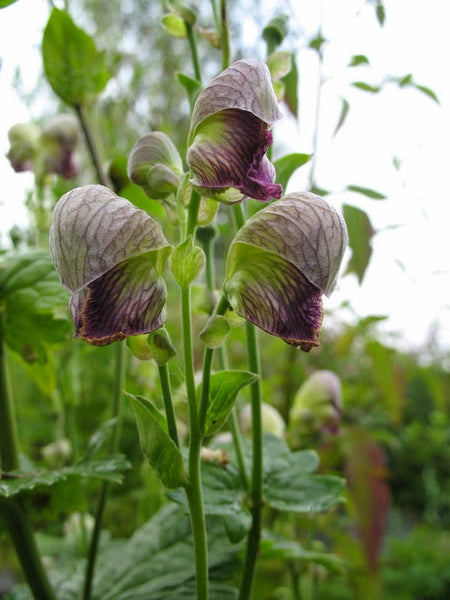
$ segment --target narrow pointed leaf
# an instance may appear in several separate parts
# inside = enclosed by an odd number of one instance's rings
[[[348,114],[350,106],[349,102],[344,98],[342,100],[341,112],[340,113],[339,119],[333,134],[333,138],[336,135],[343,125],[344,124]]]
[[[147,400],[141,396],[135,396],[128,394],[132,401],[136,419],[139,435],[141,448],[149,463],[155,470],[164,486],[169,489],[174,489],[187,485],[187,478],[184,469],[183,459],[179,450],[168,434],[167,429],[167,423],[165,417]]]
[[[199,94],[202,88],[202,86],[200,82],[182,73],[177,73],[177,77],[179,82],[183,86],[186,91],[191,109],[191,111]]]
[[[106,69],[104,53],[97,50],[94,40],[86,33],[75,25],[70,16],[64,11],[54,8],[44,31],[42,50],[45,74],[55,93],[65,102],[73,106],[81,106],[95,99],[104,88],[109,79],[109,74]]]
[[[221,429],[229,415],[238,394],[242,388],[256,381],[257,377],[255,374],[245,371],[222,371],[212,374],[210,382],[210,399],[206,416],[205,435],[212,435]]]
[[[290,179],[294,172],[299,168],[305,164],[311,159],[311,154],[293,153],[284,156],[274,162],[274,164],[276,171],[276,181],[282,185],[284,191],[286,191]]]
[[[382,87],[372,85],[365,82],[359,81],[357,81],[352,83],[353,86],[363,91],[369,92],[372,93],[376,93],[380,91]]]
[[[284,101],[292,114],[297,118],[299,113],[299,96],[298,94],[299,78],[296,56],[293,52],[291,60],[291,69],[288,74],[284,76],[281,80],[285,87],[284,96]]]
[[[369,198],[377,200],[381,200],[386,199],[385,195],[375,190],[368,188],[360,186],[354,185],[348,185],[346,189],[353,192],[359,193]]]
[[[352,272],[356,274],[360,283],[362,283],[372,252],[371,239],[375,232],[366,213],[359,208],[349,205],[343,205],[343,211],[344,217],[347,224],[349,235],[349,244],[352,254],[347,268],[347,272]]]
[[[369,59],[364,55],[359,54],[357,55],[353,55],[348,65],[350,67],[355,67],[361,65],[368,65],[369,63]]]

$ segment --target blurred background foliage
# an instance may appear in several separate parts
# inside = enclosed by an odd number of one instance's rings
[[[298,388],[316,370],[330,370],[338,375],[342,385],[342,407],[339,431],[329,432],[311,424],[292,444],[298,448],[316,448],[321,458],[321,472],[347,476],[346,504],[325,515],[285,517],[267,511],[266,520],[280,536],[288,530],[312,554],[327,549],[337,558],[333,563],[294,557],[287,561],[264,553],[259,566],[255,597],[266,600],[325,598],[329,600],[371,599],[422,600],[445,600],[450,597],[450,356],[432,344],[414,353],[398,349],[398,340],[380,332],[384,315],[359,318],[346,303],[325,317],[320,348],[306,355],[266,334],[261,334],[264,400],[279,411],[288,429],[292,405]],[[98,104],[88,107],[87,115],[111,178],[125,196],[163,222],[168,239],[176,241],[176,231],[157,202],[148,199],[128,181],[123,166],[136,139],[151,129],[166,132],[183,154],[189,123],[189,103],[175,73],[192,74],[185,40],[173,38],[159,25],[166,10],[162,3],[143,0],[82,0],[66,3],[75,22],[93,36],[98,48],[106,50],[106,64],[112,76]],[[24,353],[7,352],[19,428],[24,464],[60,467],[81,458],[93,433],[109,418],[110,396],[114,378],[114,347],[96,348],[72,339],[68,333],[62,342],[48,341],[45,361],[30,362]],[[104,519],[110,538],[127,538],[168,502],[154,473],[142,458],[132,408],[124,402],[121,448],[133,467],[125,472],[123,485],[114,486]],[[42,547],[52,554],[56,549],[60,556],[83,556],[87,548],[82,528],[69,528],[74,512],[91,513],[100,487],[94,481],[68,485],[54,506],[35,506]],[[52,209],[58,197],[73,187],[96,181],[88,156],[81,143],[77,149],[80,168],[75,182],[49,173],[25,199],[30,213],[30,228],[11,231],[6,258],[28,248],[45,248]],[[151,362],[139,362],[128,353],[125,390],[148,397],[162,407],[156,366]],[[68,108],[57,101],[43,78],[25,100],[43,106],[40,125]],[[230,211],[221,205],[215,224],[220,235],[215,244],[218,285],[232,232]],[[167,271],[169,319],[166,326],[177,348],[181,349],[178,295],[172,276]],[[229,0],[235,58],[248,53],[242,33],[245,23],[240,2]],[[5,531],[0,529],[0,561],[3,580],[22,577]],[[233,369],[246,369],[244,328],[234,327],[227,341]],[[371,255],[367,248],[373,233],[369,223],[366,237],[355,241],[352,260],[361,283]],[[206,80],[217,72],[221,54],[204,36],[198,40]],[[206,323],[210,300],[201,283],[194,288],[194,330],[198,333]],[[180,424],[186,420],[180,353],[170,365]],[[210,3],[202,0],[195,4],[204,31],[213,27]],[[252,10],[261,30],[268,20],[255,1]],[[375,19],[385,20],[383,3],[373,0]],[[249,402],[246,389],[238,396],[239,409]],[[202,344],[196,344],[196,365],[201,365]],[[320,52],[320,39],[303,41]],[[295,48],[289,35],[285,42],[289,51]],[[349,208],[345,218],[358,218]],[[15,83],[21,89],[20,72]]]

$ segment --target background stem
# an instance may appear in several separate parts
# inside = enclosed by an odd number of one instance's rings
[[[4,518],[9,531],[26,579],[32,591],[35,600],[56,600],[42,562],[41,557],[34,536],[31,520],[27,511],[20,500],[0,501],[0,513]],[[1,469],[5,472],[19,470],[19,449],[17,429],[12,398],[10,392],[9,379],[2,333],[1,313],[0,315],[0,447]]]
[[[185,20],[185,23],[189,44],[191,52],[191,56],[194,70],[195,79],[201,83],[202,79],[200,65],[198,55],[196,42],[195,37],[195,33],[192,25]]]
[[[80,124],[84,134],[88,150],[91,157],[98,181],[102,185],[110,187],[108,179],[103,169],[95,141],[88,123],[85,116],[83,107],[80,105],[76,105],[75,110]]]
[[[171,438],[178,448],[179,446],[179,441],[175,416],[172,399],[172,396],[170,384],[169,370],[167,364],[158,366],[160,381],[168,427],[168,431]]]
[[[83,594],[83,600],[89,600],[91,593],[100,535],[104,512],[109,493],[110,483],[105,481],[102,485],[99,499],[95,516],[95,522],[90,543],[85,575]],[[117,419],[113,429],[110,445],[110,453],[113,454],[117,452],[119,447],[121,428],[120,418],[121,410],[121,395],[126,366],[125,353],[125,345],[121,342],[116,342],[115,376],[111,417]]]

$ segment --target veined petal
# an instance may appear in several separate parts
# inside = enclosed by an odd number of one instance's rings
[[[275,202],[255,214],[251,221],[251,226],[242,228],[236,239],[242,242],[264,248],[276,253],[282,254],[285,259],[293,263],[309,281],[328,296],[334,290],[343,256],[348,240],[347,230],[343,217],[325,200],[319,196],[306,192],[300,192],[287,195],[279,202]]]
[[[264,62],[253,59],[243,59],[234,63],[211,81],[202,91],[196,101],[193,112],[189,139],[191,143],[197,127],[204,119],[218,112],[228,109],[237,109],[249,112],[262,121],[270,125],[281,117],[274,91],[269,70]]]
[[[155,269],[157,252],[151,252],[146,254],[123,261],[76,293],[71,300],[71,310],[76,328],[76,337],[95,345],[105,345],[117,340],[122,340],[129,336],[152,332],[163,324],[163,309],[166,297],[166,285]]]
[[[50,243],[53,259],[62,283],[73,293],[70,305],[76,328],[76,336],[96,345],[105,345],[128,336],[152,332],[163,324],[163,309],[166,297],[166,286],[160,274],[171,247],[162,234],[161,227],[144,212],[103,186],[92,185],[75,189],[63,196],[55,207],[53,224],[50,233]]]
[[[194,141],[188,150],[187,158],[190,168],[194,175],[191,181],[196,186],[213,190],[232,188],[239,190],[242,195],[264,201],[281,197],[282,189],[280,185],[274,183],[275,169],[264,154],[272,141],[272,136],[265,123],[251,113],[238,109],[226,109],[208,117],[197,127]]]
[[[330,294],[334,287],[347,242],[347,233],[344,220],[325,200],[313,194],[300,193],[289,195],[258,212],[238,231],[231,245],[227,260],[227,270],[224,288],[230,303],[237,313],[266,331],[306,351],[318,345],[318,335],[322,320],[322,293]]]
[[[233,245],[233,260],[239,266],[226,283],[225,290],[230,304],[237,313],[267,332],[281,338],[286,342],[307,351],[319,344],[318,337],[323,315],[321,298],[323,293],[308,281],[296,267],[270,252],[238,243]]]
[[[89,185],[80,188],[76,188],[62,196],[55,207],[53,221],[50,231],[50,246],[53,260],[64,286],[73,293],[82,288],[128,258],[169,246],[158,223],[152,219],[142,210],[136,208],[127,200],[118,196],[107,187],[99,185]]]

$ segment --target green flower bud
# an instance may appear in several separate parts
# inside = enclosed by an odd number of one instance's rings
[[[165,365],[172,358],[176,355],[176,350],[171,341],[168,333],[165,328],[160,328],[149,335],[147,340],[150,353],[152,357],[159,366]]]
[[[128,175],[131,180],[142,188],[150,198],[163,199],[176,192],[180,184],[183,173],[182,161],[176,148],[167,135],[161,132],[150,132],[139,139],[132,148],[128,162]]]
[[[342,396],[340,380],[333,372],[326,370],[319,370],[308,378],[299,389],[295,397],[290,413],[288,433],[290,439],[295,446],[298,438],[327,432],[337,434],[342,413]]]
[[[200,333],[200,338],[208,348],[218,348],[222,345],[230,331],[231,327],[229,323],[225,317],[220,315],[212,315],[204,328]]]
[[[10,146],[7,156],[14,171],[19,172],[29,171],[33,170],[33,164],[38,149],[39,141],[39,130],[34,124],[30,123],[26,124],[20,123],[15,125],[9,130],[8,135]]]
[[[264,433],[269,433],[283,439],[285,432],[285,423],[280,413],[272,406],[263,402],[261,407],[262,409],[262,428]],[[243,433],[251,435],[252,431],[252,421],[251,406],[250,404],[246,404],[240,413],[240,422]]]

